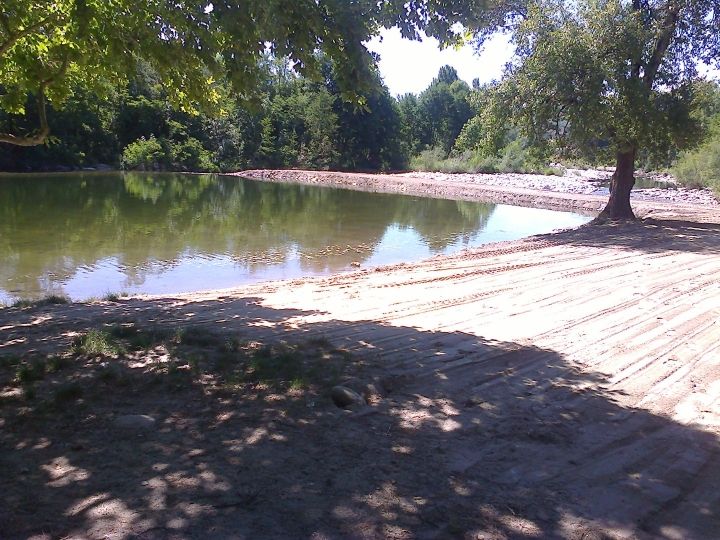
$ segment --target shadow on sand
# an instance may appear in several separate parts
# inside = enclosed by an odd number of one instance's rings
[[[539,236],[554,243],[565,245],[577,245],[597,247],[610,247],[631,250],[637,250],[653,253],[678,251],[686,252],[716,254],[720,253],[720,224],[712,223],[703,223],[670,219],[647,218],[631,222],[607,223],[599,225],[591,223],[575,229]],[[597,234],[600,230],[605,234]]]
[[[8,344],[24,330],[18,324],[35,322],[51,339],[33,345],[50,350],[68,345],[68,332],[141,319],[168,326],[193,324],[198,309],[212,307],[216,320],[203,323],[221,337],[293,342],[318,336],[351,352],[355,369],[347,385],[376,384],[383,398],[353,412],[336,408],[324,392],[239,390],[228,387],[210,389],[198,376],[186,384],[172,385],[141,367],[125,387],[98,379],[84,380],[84,399],[44,412],[31,412],[6,404],[2,407],[0,536],[4,538],[48,537],[141,538],[586,538],[627,537],[712,538],[720,529],[718,441],[713,434],[620,404],[622,397],[609,392],[604,376],[577,370],[557,352],[460,333],[427,332],[369,322],[334,321],[294,326],[290,318],[310,313],[262,307],[257,299],[245,298],[180,305],[167,301],[128,300],[116,305],[0,311],[0,343]],[[156,419],[152,429],[119,429],[113,419],[127,414],[145,414]],[[0,353],[9,355],[15,347],[7,344]]]

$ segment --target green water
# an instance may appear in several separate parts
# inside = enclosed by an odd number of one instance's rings
[[[590,218],[574,214],[499,205],[370,193],[296,185],[262,183],[235,177],[149,173],[76,173],[68,174],[0,176],[0,301],[8,303],[15,298],[34,298],[55,292],[79,300],[118,292],[164,294],[228,287],[265,280],[324,274],[352,269],[359,264],[363,267],[420,259],[494,241],[512,239],[584,223]]]

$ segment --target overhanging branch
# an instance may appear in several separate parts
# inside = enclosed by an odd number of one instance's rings
[[[65,51],[61,64],[57,71],[41,81],[36,99],[39,122],[39,128],[34,134],[25,136],[20,136],[7,133],[0,133],[0,143],[6,143],[18,146],[36,146],[45,142],[50,132],[49,125],[47,119],[45,92],[46,88],[51,85],[66,72],[69,65],[70,59],[69,53]]]
[[[40,145],[46,140],[50,132],[47,117],[45,95],[45,90],[43,85],[37,95],[37,105],[40,127],[34,134],[25,136],[19,136],[7,133],[0,133],[0,143],[6,143],[14,145],[27,147]]]

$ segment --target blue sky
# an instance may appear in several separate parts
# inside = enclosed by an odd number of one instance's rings
[[[422,42],[403,39],[397,28],[381,31],[380,36],[370,41],[368,45],[369,49],[380,54],[379,68],[382,76],[392,95],[401,95],[408,92],[419,93],[425,89],[437,74],[440,67],[447,64],[455,67],[461,79],[470,84],[474,78],[479,78],[482,83],[501,78],[503,67],[511,58],[513,49],[509,42],[509,37],[504,35],[495,36],[487,42],[479,56],[469,45],[457,50],[450,48],[440,50],[438,40],[425,37]]]

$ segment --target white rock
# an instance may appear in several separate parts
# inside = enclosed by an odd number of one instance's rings
[[[123,415],[116,418],[114,423],[118,427],[128,429],[149,429],[153,428],[156,422],[154,418],[148,415],[136,414],[138,415]]]

